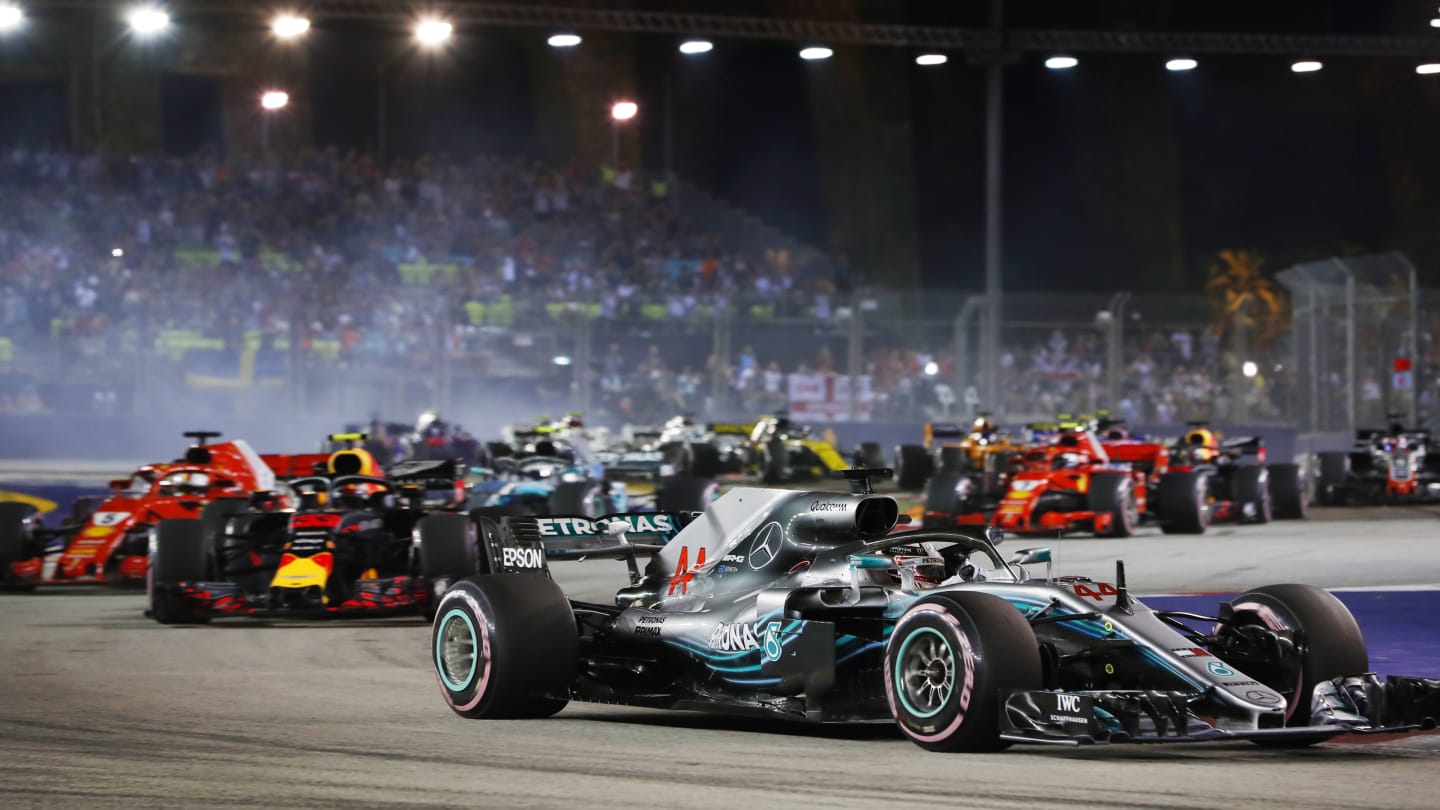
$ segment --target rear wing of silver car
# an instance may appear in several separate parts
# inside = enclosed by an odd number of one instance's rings
[[[640,580],[636,557],[656,554],[700,513],[618,513],[595,518],[580,516],[506,516],[497,521],[487,517],[477,517],[486,572],[492,573],[542,573],[549,576],[548,561],[555,560],[620,559],[626,560],[633,581]]]

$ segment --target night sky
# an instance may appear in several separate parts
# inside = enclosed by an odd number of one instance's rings
[[[1166,54],[1079,54],[1075,71],[1047,71],[1041,54],[1027,54],[1005,73],[1006,278],[1022,289],[1195,289],[1218,249],[1251,247],[1266,255],[1272,268],[1339,253],[1406,250],[1434,283],[1440,248],[1427,233],[1440,213],[1440,162],[1429,156],[1440,119],[1440,76],[1416,76],[1413,58],[1327,58],[1320,74],[1291,74],[1292,56],[1200,56],[1200,70],[1172,75],[1162,68]],[[718,41],[715,52],[691,59],[678,55],[673,37],[653,35],[635,39],[640,128],[652,168],[659,168],[662,135],[660,109],[666,75],[673,81],[676,170],[684,177],[818,247],[834,244],[833,202],[824,198],[824,172],[844,172],[845,166],[822,166],[812,105],[816,74],[834,66],[798,60],[794,43]],[[938,69],[915,67],[912,50],[896,49],[867,58],[897,61],[895,93],[908,96],[908,119],[882,122],[909,131],[916,246],[926,285],[953,288],[979,287],[983,252],[983,72],[958,53]],[[389,70],[392,148],[398,153],[465,152],[535,153],[540,134],[529,57],[543,29],[462,29],[444,61],[398,60]],[[1437,3],[1409,0],[1210,2],[1010,0],[1006,21],[1016,28],[1113,29],[1432,36]],[[376,66],[401,45],[404,33],[333,22],[315,25],[308,38],[316,144],[366,149],[374,140]],[[65,123],[53,90],[15,82],[0,89],[0,133],[7,142],[53,140]],[[983,27],[988,2],[862,1],[852,5],[861,21]],[[837,9],[819,0],[714,4],[652,1],[630,6],[701,11],[770,9],[780,16]],[[194,113],[171,116],[178,122],[209,114],[198,97]],[[167,143],[189,149],[189,139],[167,132]],[[184,99],[183,81],[166,92]],[[1150,271],[1173,258],[1170,271]]]

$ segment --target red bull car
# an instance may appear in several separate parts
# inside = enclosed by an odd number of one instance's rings
[[[0,503],[0,585],[24,590],[39,584],[143,583],[146,575],[149,529],[167,519],[198,517],[206,504],[217,499],[242,497],[256,491],[273,491],[276,487],[278,465],[282,476],[290,475],[294,466],[308,466],[315,456],[259,455],[243,440],[208,444],[220,433],[196,431],[183,434],[195,441],[178,460],[140,466],[128,477],[110,481],[111,494],[97,503],[85,503],[60,529],[47,529],[36,506],[22,503]],[[278,496],[289,505],[289,495]]]
[[[1205,422],[1189,422],[1189,430],[1174,444],[1169,464],[1170,471],[1195,473],[1205,485],[1211,520],[1245,523],[1266,523],[1274,519],[1303,519],[1307,513],[1308,502],[1307,485],[1297,463],[1268,463],[1263,442],[1259,436],[1223,438]]]
[[[166,520],[156,525],[149,555],[148,614],[161,624],[204,623],[217,616],[274,616],[319,617],[412,613],[427,615],[435,597],[449,583],[478,573],[477,528],[464,511],[463,464],[452,460],[414,460],[393,465],[384,477],[364,449],[345,449],[332,454],[321,475],[291,480],[285,486],[301,504],[298,509],[286,509],[267,496],[211,502],[200,516]]]

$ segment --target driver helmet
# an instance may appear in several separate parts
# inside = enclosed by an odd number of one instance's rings
[[[177,492],[191,494],[204,492],[210,486],[210,476],[204,473],[196,472],[179,473],[171,477],[168,482]]]
[[[326,464],[326,472],[332,476],[361,475],[365,476],[376,477],[380,475],[380,466],[369,452],[363,449],[355,448],[350,448],[333,452],[328,458]]]
[[[942,557],[929,553],[927,549],[921,546],[902,546],[890,549],[889,554],[897,567],[901,584],[907,584],[907,580],[912,581],[915,589],[920,590],[936,587],[945,581],[947,577],[946,565]]]
[[[1085,456],[1078,453],[1066,453],[1057,454],[1052,461],[1052,469],[1069,469],[1080,466],[1085,462]]]
[[[1100,421],[1098,427],[1104,431],[1104,436],[1106,440],[1125,440],[1129,438],[1128,430],[1122,420],[1108,418]]]
[[[975,419],[972,424],[971,429],[972,433],[982,438],[989,439],[993,437],[996,433],[996,426],[987,418],[982,416]]]
[[[433,410],[429,410],[421,413],[416,422],[415,431],[422,434],[429,432],[433,430],[440,431],[444,430],[446,423],[442,420],[438,411]]]
[[[1187,433],[1183,440],[1186,447],[1199,458],[1208,461],[1214,460],[1218,453],[1218,444],[1213,432],[1204,428],[1197,428]]]

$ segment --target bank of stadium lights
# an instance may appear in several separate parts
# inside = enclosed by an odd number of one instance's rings
[[[275,17],[271,24],[271,30],[278,39],[293,39],[299,37],[308,32],[311,24],[309,19],[295,14],[280,14]]]
[[[1066,55],[1055,55],[1046,59],[1044,64],[1047,69],[1056,70],[1066,70],[1074,68],[1078,65],[1078,59],[1072,56]]]
[[[1175,72],[1181,72],[1193,70],[1199,65],[1195,59],[1186,57],[1172,58],[1165,63],[1165,67],[1168,71]]]
[[[679,50],[682,54],[693,55],[707,53],[714,49],[713,43],[707,40],[688,40],[683,42],[679,46]]]
[[[916,56],[915,63],[921,66],[936,66],[945,64],[949,59],[945,54],[931,53],[926,54],[921,54]]]
[[[1420,75],[1431,75],[1440,74],[1440,63],[1427,63],[1416,66],[1415,72]]]
[[[288,105],[289,97],[287,92],[278,90],[271,90],[263,93],[261,97],[261,107],[268,111],[280,110]]]
[[[833,49],[822,46],[809,46],[798,52],[801,59],[809,61],[825,60],[833,56]]]
[[[149,5],[132,7],[126,14],[126,21],[131,31],[138,36],[143,37],[158,35],[167,29],[170,24],[169,14],[160,7]]]
[[[1430,21],[1430,27],[1435,28],[1440,28],[1440,18],[1432,18]]]
[[[1310,73],[1322,71],[1323,63],[1317,60],[1300,60],[1292,63],[1291,68],[1292,72],[1299,73]]]
[[[571,48],[579,46],[583,41],[581,36],[573,33],[558,33],[550,36],[547,40],[547,44],[551,47],[558,48]]]
[[[418,43],[424,48],[437,48],[449,40],[453,33],[453,24],[446,20],[435,17],[427,17],[417,20],[414,29],[414,35]]]
[[[17,29],[23,25],[25,18],[23,9],[18,5],[11,3],[2,3],[0,7],[0,33],[10,32]]]

